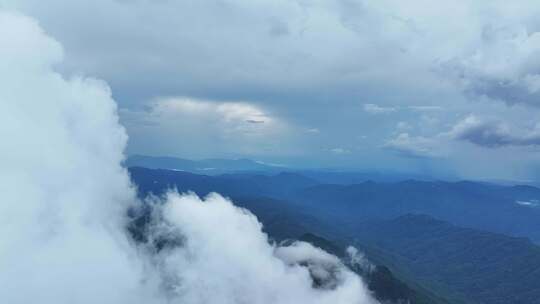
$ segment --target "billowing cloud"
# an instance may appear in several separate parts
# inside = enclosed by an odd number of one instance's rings
[[[156,206],[145,235],[150,242],[134,241],[126,231],[128,210],[135,210],[143,204],[136,199],[126,170],[120,166],[127,138],[118,118],[116,104],[107,85],[101,81],[84,77],[66,78],[52,68],[62,57],[61,45],[44,34],[34,20],[14,13],[0,12],[0,71],[0,134],[3,139],[0,144],[0,182],[3,186],[0,208],[0,292],[3,302],[16,304],[23,303],[103,303],[107,304],[140,303],[150,304],[165,303],[333,303],[375,303],[360,278],[348,269],[335,257],[303,242],[284,247],[270,244],[255,216],[216,194],[202,200],[196,196],[171,193],[166,198],[145,202]],[[261,112],[244,105],[214,105],[184,102],[168,105],[167,110],[210,112],[228,122],[238,122],[255,117],[266,124],[274,121]],[[164,247],[157,248],[151,244],[158,239],[168,241]],[[314,282],[322,279],[325,284],[317,287]]]
[[[470,142],[477,145],[490,148],[494,148],[506,146],[535,146],[540,145],[540,128],[536,128],[528,131],[512,129],[510,126],[499,120],[491,120],[481,119],[474,115],[470,115],[455,125],[449,133],[452,138]]]
[[[109,89],[102,81],[86,78],[65,79],[53,71],[52,66],[63,58],[60,44],[45,35],[34,20],[12,13],[0,11],[0,44],[4,46],[0,51],[0,79],[2,86],[0,93],[0,134],[4,139],[0,144],[0,182],[3,186],[0,219],[2,226],[0,234],[0,293],[5,303],[67,303],[75,301],[81,303],[143,303],[148,297],[147,290],[139,288],[144,266],[136,260],[136,252],[129,250],[130,245],[123,232],[122,223],[125,211],[134,197],[127,174],[119,165],[127,138],[123,128],[118,123],[116,105],[111,98]]]
[[[167,239],[174,238],[176,230],[183,244],[162,251],[158,257],[160,274],[165,284],[172,284],[168,296],[174,300],[183,303],[300,303],[374,303],[359,277],[344,266],[338,258],[306,243],[298,242],[285,246],[271,246],[265,234],[261,232],[262,226],[250,212],[233,206],[231,202],[216,194],[211,195],[203,201],[194,195],[179,196],[175,193],[169,193],[166,205],[156,218],[161,220],[150,225],[152,232]]]

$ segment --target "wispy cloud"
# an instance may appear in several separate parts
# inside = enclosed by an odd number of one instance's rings
[[[442,106],[428,106],[416,105],[414,106],[410,106],[407,108],[414,111],[423,112],[433,112],[445,110],[444,109]]]
[[[330,153],[331,152],[335,154],[341,155],[345,154],[349,154],[352,152],[349,150],[341,147],[338,147],[330,149]]]
[[[518,200],[517,199],[516,204],[523,206],[532,207],[536,207],[540,206],[540,201],[538,200],[527,200],[529,201],[522,200]]]
[[[394,112],[398,110],[398,108],[394,107],[387,107],[381,106],[374,104],[364,104],[363,107],[364,111],[370,114],[385,114]]]
[[[437,143],[434,139],[421,136],[412,136],[407,133],[400,133],[397,137],[387,140],[383,147],[384,148],[392,150],[404,156],[409,157],[436,157],[441,155],[437,148]]]

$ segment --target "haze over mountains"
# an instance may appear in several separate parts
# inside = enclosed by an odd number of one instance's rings
[[[467,181],[455,182],[406,180],[387,182],[366,181],[353,184],[328,184],[315,178],[316,174],[307,177],[300,172],[258,171],[250,172],[233,168],[230,172],[212,176],[172,170],[129,167],[130,175],[138,187],[139,195],[144,196],[150,193],[161,195],[173,187],[181,192],[193,191],[202,197],[215,191],[232,198],[237,204],[254,212],[264,224],[264,230],[277,239],[300,238],[306,234],[315,234],[341,246],[352,244],[366,253],[369,260],[390,270],[393,289],[402,284],[412,291],[408,297],[401,295],[414,303],[540,303],[540,246],[540,209],[535,203],[540,196],[540,189],[529,186],[509,186]]]
[[[149,168],[162,169],[166,169],[182,171],[205,173],[211,175],[229,172],[253,171],[268,172],[274,172],[280,170],[276,166],[272,166],[246,159],[216,159],[192,160],[185,159],[174,157],[153,157],[141,155],[134,155],[127,158],[125,165],[129,167],[137,166]]]
[[[171,172],[149,173],[148,179],[155,178],[155,185],[139,185],[146,191],[169,185],[176,185],[181,192],[191,190],[204,195],[212,190],[230,196],[245,195],[268,196],[305,204],[312,213],[322,208],[326,212],[344,217],[351,215],[355,219],[387,219],[409,213],[427,214],[463,226],[530,238],[536,242],[540,242],[540,223],[538,219],[540,215],[540,188],[522,185],[510,186],[481,182],[464,181],[450,182],[434,180],[413,180],[409,175],[386,173],[345,172],[318,170],[301,171],[262,165],[249,160],[214,160],[192,161],[174,158],[139,158],[130,158],[125,162],[128,166],[169,169],[185,171],[185,174],[175,174]],[[218,174],[187,174],[191,172],[200,173],[200,164],[214,163],[216,170],[205,170]],[[170,169],[175,164],[183,164]]]
[[[459,181],[463,179],[451,174],[422,174],[413,172],[401,171],[397,171],[388,169],[380,170],[365,170],[346,167],[297,167],[256,161],[246,158],[232,159],[220,158],[193,160],[185,158],[162,156],[130,155],[123,164],[127,167],[134,167],[138,166],[142,167],[160,169],[166,169],[189,172],[206,175],[216,175],[228,173],[239,173],[243,172],[264,174],[284,172],[283,171],[300,173],[307,177],[311,177],[323,183],[334,184],[354,184],[369,181],[394,182],[411,179],[425,181],[443,180],[448,181]],[[504,185],[526,185],[537,186],[540,184],[532,180],[479,179],[474,181]]]
[[[324,183],[335,184],[350,184],[363,182],[368,180],[377,181],[399,181],[407,179],[430,180],[434,180],[433,176],[414,173],[406,173],[397,171],[385,170],[356,170],[344,168],[313,168],[291,167],[280,164],[273,164],[256,161],[247,158],[239,159],[211,159],[193,160],[175,157],[166,157],[137,155],[133,155],[128,157],[124,163],[125,167],[141,167],[159,169],[165,169],[188,172],[206,175],[217,175],[229,173],[242,173],[267,175],[270,174],[276,174],[284,171],[298,173]]]

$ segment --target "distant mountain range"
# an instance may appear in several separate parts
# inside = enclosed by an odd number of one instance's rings
[[[515,236],[528,237],[534,241],[540,243],[540,207],[537,203],[540,199],[540,189],[529,186],[503,186],[474,182],[448,182],[436,181],[432,182],[410,180],[394,183],[385,183],[367,182],[350,185],[328,185],[324,184],[307,187],[296,192],[292,200],[302,202],[315,210],[321,209],[325,213],[352,220],[363,219],[389,219],[409,213],[426,214],[462,226],[502,233]]]
[[[400,181],[405,179],[428,180],[433,180],[433,178],[425,175],[408,173],[385,171],[384,172],[374,171],[346,170],[334,168],[307,169],[286,167],[282,165],[266,163],[247,159],[212,159],[192,160],[174,157],[163,157],[139,155],[132,155],[127,158],[124,164],[127,167],[142,167],[154,169],[163,169],[188,172],[197,174],[210,175],[218,175],[230,173],[271,174],[279,173],[284,171],[298,173],[316,180],[321,183],[340,184],[350,184],[362,182],[369,180],[385,182],[391,182]]]
[[[279,166],[273,166],[247,159],[213,159],[191,160],[173,157],[159,157],[139,155],[134,155],[127,158],[125,162],[125,166],[130,167],[143,167],[155,169],[165,169],[212,175],[235,172],[275,172],[281,170]]]
[[[298,173],[283,172],[272,175],[249,173],[227,174],[212,176],[160,169],[150,170],[143,167],[130,168],[131,175],[138,185],[140,194],[150,193],[160,193],[166,189],[175,188],[182,192],[191,191],[203,196],[211,192],[217,192],[230,197],[267,197],[289,202],[288,204],[300,208],[313,215],[324,215],[326,219],[336,218],[346,222],[377,219],[390,219],[410,213],[426,214],[461,226],[491,231],[521,237],[527,237],[540,244],[540,189],[529,186],[502,186],[475,182],[409,181],[383,183],[370,181],[351,185],[323,184],[316,180]]]
[[[370,260],[379,267],[382,285],[389,284],[388,293],[379,295],[380,299],[406,299],[412,303],[540,304],[540,248],[526,238],[540,241],[540,189],[528,186],[502,186],[485,183],[428,181],[375,182],[371,181],[347,185],[341,184],[326,184],[314,177],[296,172],[266,173],[251,172],[233,173],[212,176],[180,171],[131,167],[129,171],[141,197],[151,193],[159,195],[168,189],[175,188],[181,192],[192,191],[202,196],[215,191],[232,198],[236,204],[252,211],[262,222],[267,233],[276,239],[305,238],[311,234],[313,243],[319,238],[329,241],[338,253],[348,244],[353,244],[365,252]]]
[[[428,181],[435,181],[439,180],[452,181],[456,182],[462,180],[451,175],[437,176],[408,172],[404,172],[388,170],[365,170],[345,168],[304,168],[290,167],[280,164],[275,164],[252,160],[244,158],[236,159],[224,159],[216,158],[196,160],[174,157],[162,156],[131,155],[124,162],[124,167],[142,167],[154,169],[164,169],[187,172],[205,175],[218,175],[230,173],[236,174],[237,173],[260,174],[268,175],[283,172],[297,173],[316,180],[320,183],[325,184],[338,184],[347,185],[361,183],[366,181],[385,182],[398,182],[407,180]],[[518,185],[526,185],[540,187],[540,183],[535,181],[522,181],[494,179],[492,180],[478,180],[478,181],[492,184],[509,186]]]

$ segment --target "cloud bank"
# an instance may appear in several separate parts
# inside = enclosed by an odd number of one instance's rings
[[[0,11],[0,80],[3,84],[0,93],[0,134],[3,139],[0,145],[0,184],[4,186],[0,212],[0,293],[4,302],[12,304],[39,303],[262,303],[374,303],[361,280],[332,256],[304,243],[283,247],[269,244],[260,224],[254,216],[218,195],[213,195],[204,200],[192,195],[171,194],[158,204],[148,232],[148,239],[167,238],[169,246],[157,250],[148,243],[137,244],[126,233],[126,211],[141,203],[136,201],[127,173],[120,165],[127,139],[125,132],[118,122],[116,105],[106,84],[98,80],[82,77],[67,79],[53,70],[63,57],[61,46],[43,32],[34,20],[12,12]],[[246,111],[226,108],[232,119],[245,115]],[[315,277],[327,283],[321,286],[314,286]]]

